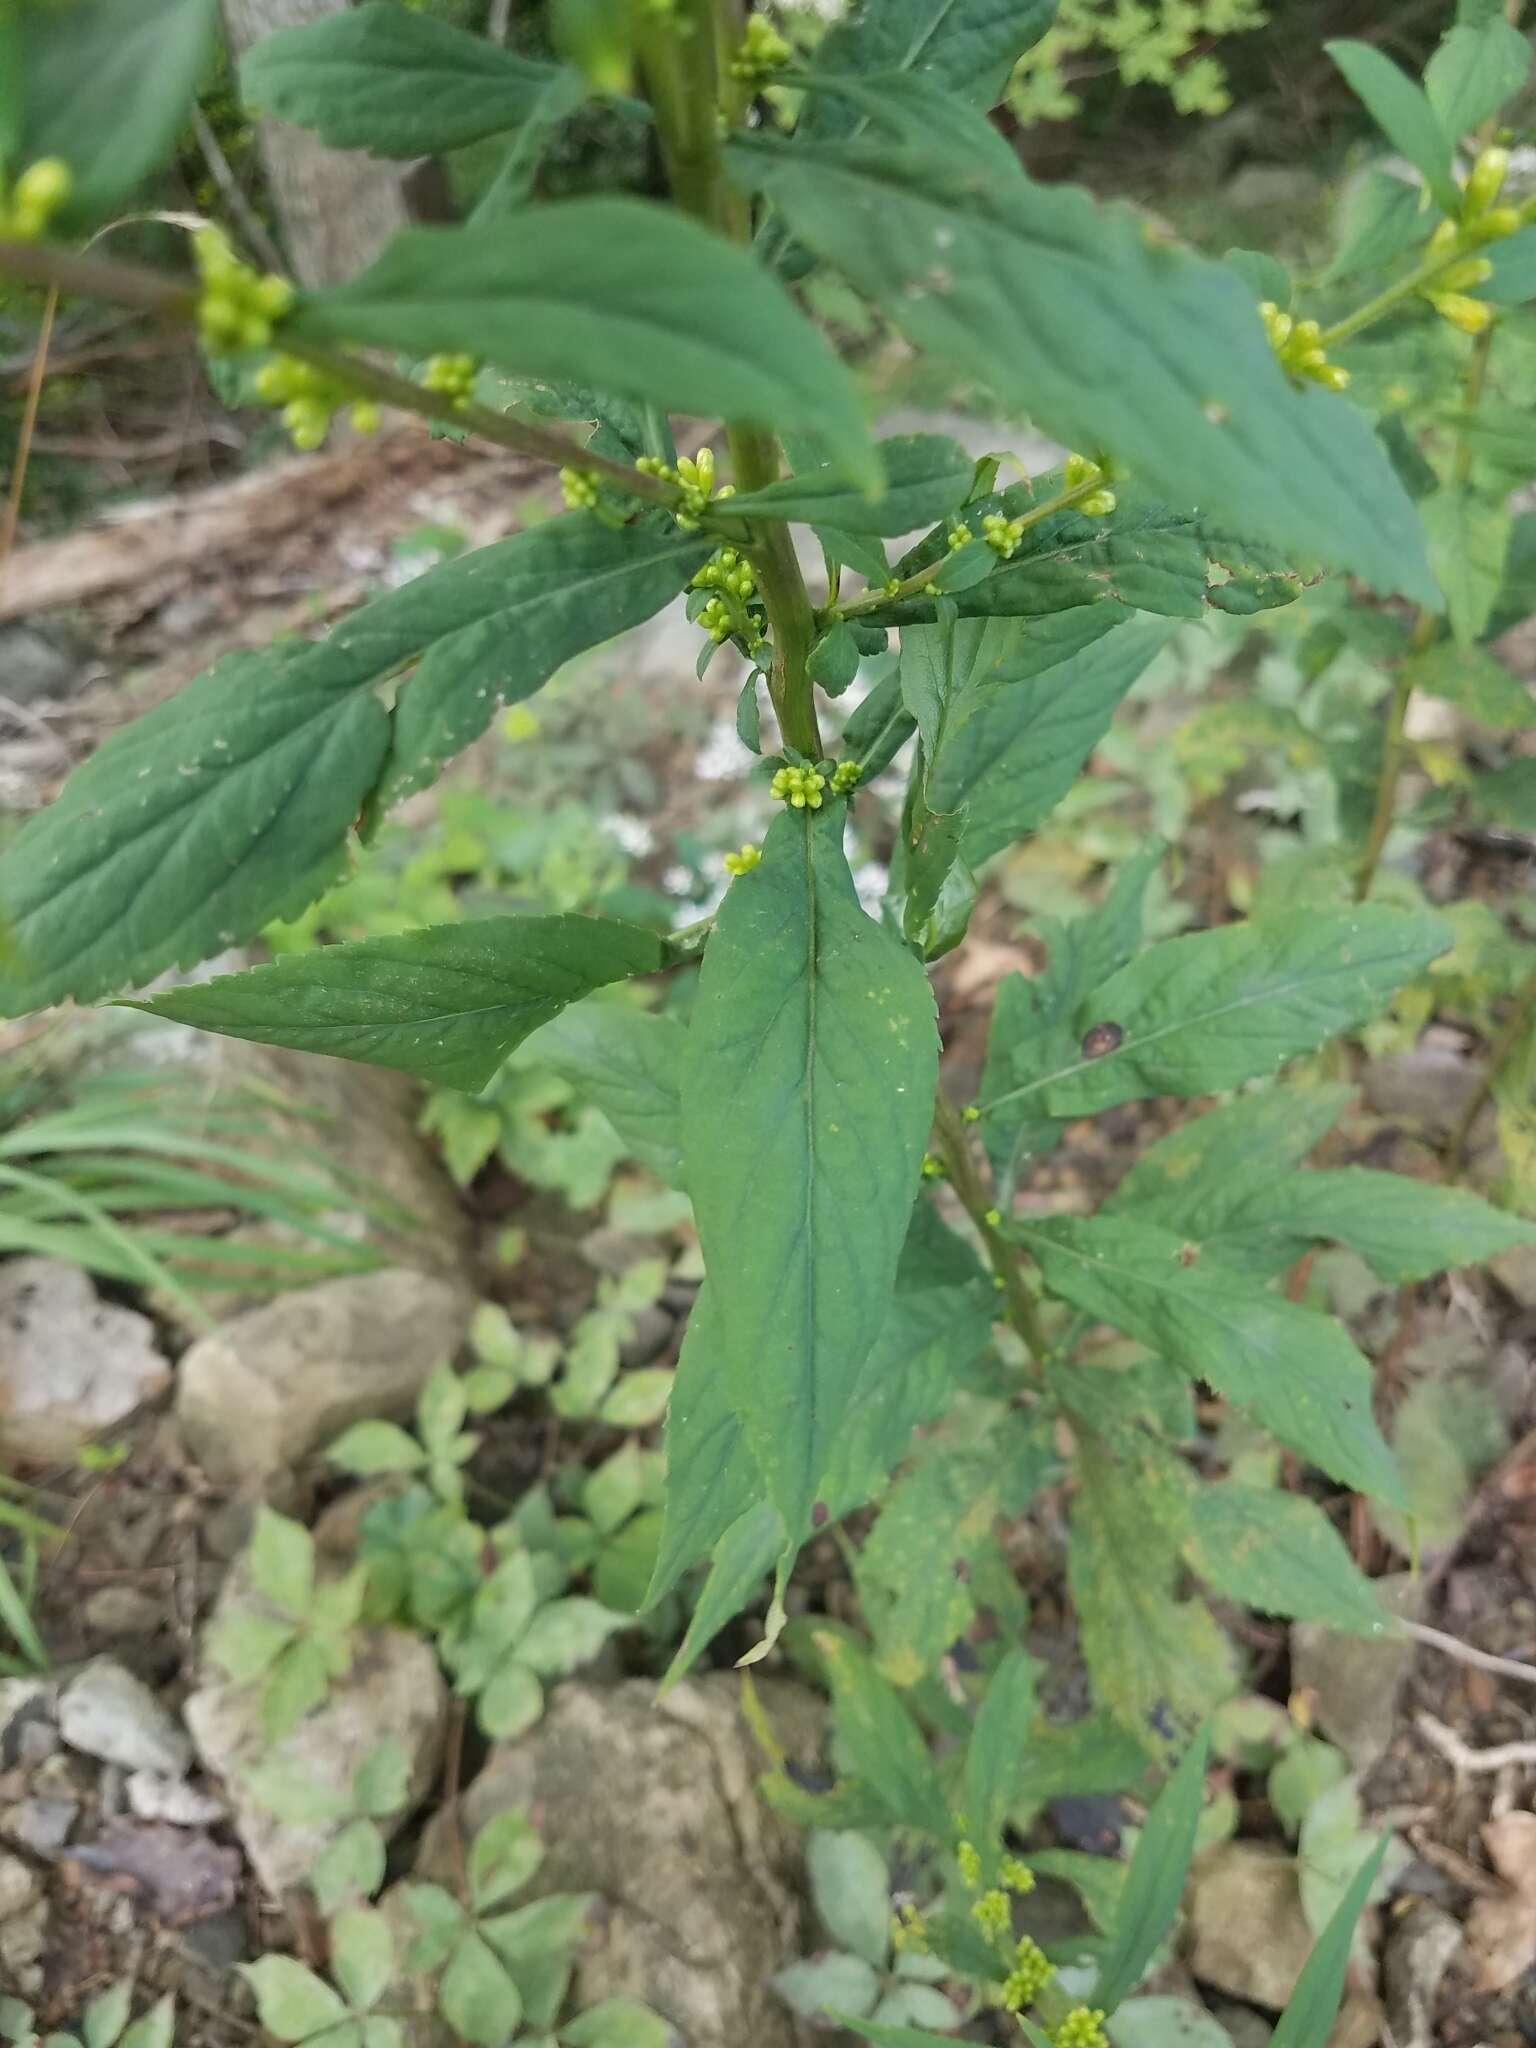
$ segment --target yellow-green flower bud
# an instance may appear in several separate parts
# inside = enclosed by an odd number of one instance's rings
[[[972,1905],[971,1913],[978,1926],[989,1939],[997,1940],[1010,1933],[1012,1924],[1012,1908],[1008,1895],[1000,1889],[991,1889],[980,1896]]]
[[[744,843],[739,852],[724,854],[723,864],[728,874],[734,877],[738,877],[751,871],[759,865],[762,857],[760,849],[754,845]]]
[[[1508,149],[1496,146],[1481,150],[1471,169],[1464,190],[1464,218],[1474,218],[1487,210],[1499,195],[1508,172],[1510,159]]]
[[[1478,336],[1490,326],[1494,312],[1488,302],[1476,300],[1459,293],[1434,291],[1427,295],[1435,310],[1449,323],[1468,335]]]
[[[1103,2028],[1105,2013],[1101,2010],[1078,2006],[1069,2011],[1051,2036],[1055,2048],[1108,2048],[1108,2040]]]
[[[974,1123],[979,1121],[982,1113],[980,1107],[974,1103],[964,1106],[961,1112],[962,1120],[967,1123]]]
[[[1459,292],[1468,290],[1485,282],[1493,273],[1493,263],[1485,257],[1469,257],[1440,274],[1434,282],[1437,292]]]
[[[1000,1869],[1001,1881],[1006,1888],[1021,1896],[1026,1896],[1036,1889],[1036,1876],[1029,1866],[1016,1856],[1007,1855],[1002,1858]]]
[[[974,538],[968,525],[960,522],[948,531],[946,538],[948,549],[952,552],[956,552],[968,544]]]
[[[925,1953],[927,1949],[927,1934],[924,1920],[913,1903],[904,1902],[892,1918],[891,1933],[891,1946],[896,1953]]]
[[[1470,224],[1470,237],[1477,242],[1484,243],[1505,238],[1517,232],[1525,223],[1521,210],[1513,205],[1504,204],[1492,207]]]
[[[1101,472],[1099,464],[1078,453],[1068,453],[1064,467],[1064,483],[1067,490],[1075,490],[1098,478]]]
[[[963,1839],[958,1845],[956,1852],[956,1864],[962,1879],[968,1888],[974,1890],[979,1888],[982,1875],[982,1865],[979,1852],[972,1842]]]
[[[748,18],[743,38],[729,67],[733,78],[754,89],[758,88],[790,61],[793,51],[788,42],[764,15],[754,14]]]
[[[981,523],[985,541],[1003,560],[1010,559],[1015,552],[1027,528],[1027,521],[1022,515],[1011,519],[999,513],[992,513],[983,516]]]
[[[378,431],[382,423],[382,414],[379,405],[371,399],[363,398],[354,401],[350,407],[348,417],[354,430],[363,434],[372,434]]]
[[[1026,2011],[1056,1974],[1055,1967],[1032,1938],[1024,1935],[1018,1943],[1012,1968],[1003,1983],[1002,2003],[1005,2010],[1015,2014]]]
[[[826,778],[814,768],[786,765],[776,772],[770,785],[770,793],[773,798],[786,802],[790,808],[817,810],[822,807]]]
[[[599,495],[598,478],[594,472],[578,468],[562,467],[558,474],[565,503],[571,509],[590,509],[597,504]]]
[[[845,796],[851,793],[859,784],[862,778],[863,768],[859,762],[851,760],[844,760],[835,767],[831,780],[831,785],[834,795]]]
[[[1463,231],[1460,223],[1444,218],[1438,223],[1428,243],[1427,254],[1432,257],[1447,256],[1461,245]]]
[[[1089,518],[1105,518],[1115,511],[1118,502],[1115,492],[1102,488],[1082,500],[1077,508],[1082,515]]]

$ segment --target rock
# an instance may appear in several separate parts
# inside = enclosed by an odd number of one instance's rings
[[[183,1777],[191,1763],[191,1747],[186,1734],[147,1686],[111,1658],[100,1657],[87,1664],[64,1689],[59,1700],[58,1724],[65,1743],[75,1750],[129,1770],[146,1770],[170,1777]]]
[[[1385,1752],[1396,1730],[1396,1696],[1417,1652],[1411,1637],[1389,1637],[1377,1640],[1332,1631],[1315,1624],[1296,1623],[1291,1629],[1292,1691],[1309,1691],[1314,1697],[1314,1716],[1321,1731],[1345,1753],[1354,1771],[1363,1773]],[[1390,1610],[1403,1618],[1416,1618],[1422,1601],[1422,1582],[1403,1572],[1378,1579],[1375,1587]]]
[[[42,1961],[46,1943],[48,1911],[47,1901],[27,1865],[19,1858],[0,1851],[0,1986],[25,1998],[35,1997],[42,1987]]]
[[[1294,1858],[1279,1846],[1231,1840],[1200,1856],[1193,1868],[1188,1908],[1189,1967],[1197,1980],[1233,1997],[1277,2011],[1283,2008],[1313,1947],[1313,1938],[1303,1910]]]
[[[227,1809],[221,1800],[182,1781],[163,1777],[147,1771],[137,1771],[128,1776],[124,1789],[129,1809],[140,1819],[165,1822],[182,1827],[201,1827],[217,1823],[226,1817]]]
[[[1500,1283],[1523,1308],[1536,1310],[1536,1246],[1517,1246],[1495,1256],[1489,1263],[1489,1269]]]
[[[1409,1120],[1436,1135],[1446,1135],[1456,1126],[1479,1083],[1480,1071],[1460,1047],[1426,1036],[1416,1047],[1369,1063],[1363,1078],[1363,1091],[1369,1107],[1384,1116]]]
[[[82,1617],[88,1629],[99,1634],[122,1637],[152,1634],[161,1626],[166,1617],[165,1604],[131,1586],[106,1586],[89,1595],[82,1605]]]
[[[33,1903],[39,1894],[39,1887],[28,1866],[19,1857],[0,1851],[0,1923],[13,1918]]]
[[[11,1807],[0,1809],[0,1832],[47,1862],[53,1859],[65,1848],[80,1810],[79,1801],[71,1797],[38,1795],[24,1798]]]
[[[770,1975],[799,1952],[801,1837],[758,1802],[754,1787],[761,1761],[739,1708],[739,1681],[724,1673],[683,1681],[658,1702],[653,1684],[635,1679],[605,1689],[573,1681],[553,1692],[545,1718],[520,1742],[496,1745],[460,1804],[466,1838],[503,1810],[524,1807],[537,1816],[547,1855],[530,1893],[595,1890],[606,1902],[602,1934],[577,1959],[575,1989],[583,2006],[623,1995],[646,2002],[676,2027],[690,2048],[795,2048],[797,2023],[766,1986]],[[815,1751],[821,1720],[820,1702],[798,1685],[767,1679],[758,1684],[766,1713],[793,1754]],[[452,1869],[446,1828],[440,1817],[427,1829],[418,1870],[440,1878]]]
[[[170,1384],[170,1366],[156,1346],[154,1325],[140,1313],[100,1301],[88,1275],[78,1268],[54,1259],[25,1256],[0,1265],[0,1438],[9,1457],[42,1460],[69,1458],[92,1436],[119,1423]]]
[[[304,1288],[237,1316],[193,1345],[179,1364],[175,1412],[187,1446],[209,1477],[220,1484],[257,1490],[359,1419],[406,1415],[425,1380],[463,1343],[474,1303],[466,1289],[404,1267],[384,1269]]]
[[[15,703],[70,697],[103,672],[100,658],[82,634],[57,621],[19,620],[0,625],[0,670],[5,676],[5,694]]]
[[[674,1317],[660,1305],[650,1305],[634,1313],[632,1334],[620,1344],[620,1364],[628,1369],[651,1365],[670,1345],[677,1327]]]
[[[321,1220],[376,1247],[391,1263],[463,1283],[470,1270],[471,1232],[454,1184],[418,1128],[419,1090],[406,1076],[352,1062],[258,1045],[148,1018],[113,1042],[104,1058],[111,1069],[159,1066],[194,1075],[209,1112],[240,1112],[253,1126],[239,1141],[253,1153],[336,1180],[338,1207]],[[313,1246],[311,1241],[276,1223],[251,1221],[230,1234],[235,1243]],[[201,1296],[214,1315],[223,1316],[260,1303],[264,1295]],[[365,1215],[345,1202],[346,1189],[356,1189],[374,1213]],[[240,954],[213,964],[215,971],[230,972],[250,963]],[[207,967],[184,979],[205,978]]]
[[[253,1767],[272,1760],[289,1764],[327,1787],[350,1784],[363,1760],[383,1741],[398,1742],[409,1762],[408,1805],[387,1824],[396,1829],[431,1788],[440,1766],[447,1723],[448,1693],[435,1656],[425,1639],[400,1629],[380,1628],[361,1632],[350,1672],[333,1682],[327,1700],[278,1745],[269,1744],[262,1728],[260,1686],[238,1686],[221,1679],[201,1686],[186,1702],[185,1715],[201,1763],[224,1786],[231,1808],[234,1828],[262,1885],[275,1897],[300,1884],[342,1823],[319,1821],[306,1825],[284,1823],[254,1797],[248,1785]],[[244,1569],[237,1565],[227,1579],[209,1626],[228,1615],[259,1611]]]
[[[1440,1987],[1450,1963],[1462,1946],[1462,1930],[1453,1916],[1426,1900],[1418,1900],[1392,1925],[1384,1946],[1382,1974],[1387,2022],[1396,2048],[1433,2048],[1435,2012]]]

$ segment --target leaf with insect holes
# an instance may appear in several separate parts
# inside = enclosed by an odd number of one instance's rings
[[[859,488],[879,489],[880,472],[853,377],[779,284],[746,253],[685,215],[629,197],[592,197],[548,202],[486,227],[406,229],[367,269],[345,283],[304,297],[288,320],[295,335],[428,353],[469,350],[515,372],[585,383],[667,408],[812,434]]]
[[[683,1097],[685,1175],[712,1284],[711,1313],[722,1371],[757,1465],[794,1539],[807,1526],[816,1491],[845,1423],[858,1373],[886,1316],[931,1116],[938,1048],[932,993],[919,962],[860,907],[842,845],[843,807],[833,802],[818,813],[783,811],[769,828],[760,865],[734,883],[719,911],[691,1017]]]
[[[312,130],[334,149],[363,149],[379,157],[415,158],[457,148],[520,124],[532,113],[542,92],[560,74],[554,66],[524,59],[492,41],[386,0],[368,0],[368,4],[270,34],[245,56],[240,67],[241,93],[248,107]]]
[[[1184,1526],[1186,1484],[1165,1459],[1138,1445],[1136,1465],[1112,1456],[1091,1431],[1079,1429],[1079,1493],[1073,1506],[1068,1561],[1069,1580],[1095,1696],[1145,1746],[1176,1747],[1232,1688],[1235,1676],[1230,1648],[1204,1603],[1176,1597],[1180,1579],[1179,1543]]]
[[[1372,1412],[1370,1367],[1338,1322],[1253,1287],[1244,1275],[1227,1272],[1174,1232],[1114,1216],[1017,1222],[1009,1228],[1040,1265],[1047,1287],[1066,1301],[1122,1330],[1247,1408],[1281,1441],[1336,1479],[1392,1505],[1404,1506],[1402,1483]]]
[[[485,729],[500,702],[531,695],[562,662],[653,614],[684,587],[709,550],[697,537],[648,525],[614,530],[585,515],[571,515],[447,562],[352,613],[324,642],[230,656],[149,715],[112,736],[0,854],[0,901],[14,930],[16,961],[0,963],[0,1012],[11,1014],[69,996],[86,1001],[245,941],[274,919],[296,916],[344,868],[348,835],[364,806],[414,789]],[[419,661],[388,715],[370,686],[411,660]]]
[[[25,7],[18,10],[16,61],[22,83],[20,134],[9,169],[47,158],[62,158],[70,167],[73,190],[54,226],[71,228],[94,223],[117,208],[172,155],[188,121],[198,89],[210,81],[220,43],[218,0],[138,0],[126,11],[117,0],[76,0],[68,7]]]
[[[1084,193],[999,170],[993,133],[978,116],[968,144],[960,147],[951,122],[942,146],[913,132],[898,142],[789,140],[764,131],[734,136],[724,150],[732,178],[771,201],[795,236],[838,269],[922,350],[975,377],[1069,446],[1108,452],[1162,499],[1203,512],[1276,547],[1356,573],[1374,586],[1438,606],[1414,509],[1364,415],[1341,396],[1293,386],[1277,363],[1247,287],[1230,270],[1166,243],[1126,208],[1098,206]]]
[[[1143,1977],[1176,1916],[1195,1845],[1205,1789],[1205,1772],[1209,1757],[1209,1729],[1202,1729],[1146,1815],[1122,1890],[1115,1926],[1090,1999],[1091,2004],[1112,2013]]]
[[[1164,941],[1124,967],[1082,1002],[1074,1022],[1083,1035],[1075,1056],[1044,1068],[983,1107],[1032,1099],[1053,1116],[1082,1116],[1143,1095],[1198,1095],[1238,1086],[1372,1018],[1392,994],[1450,946],[1452,934],[1440,920],[1424,913],[1368,904],[1334,911],[1308,908]]]
[[[659,969],[664,957],[656,933],[615,919],[566,915],[477,919],[281,957],[270,965],[172,990],[131,1007],[221,1034],[390,1067],[442,1085],[477,1091],[489,1083],[508,1054],[538,1025],[601,985]]]

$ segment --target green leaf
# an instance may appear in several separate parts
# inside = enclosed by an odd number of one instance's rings
[[[1075,1022],[1083,1035],[1076,1057],[1020,1083],[984,1107],[1035,1098],[1054,1116],[1082,1116],[1143,1095],[1211,1093],[1276,1070],[1282,1063],[1373,1017],[1393,991],[1411,979],[1452,942],[1448,928],[1430,915],[1373,905],[1332,912],[1311,908],[1165,941],[1118,971],[1080,1006]]]
[[[562,1954],[581,1944],[593,1931],[599,1899],[592,1893],[552,1893],[480,1924],[485,1937],[514,1974],[538,1959]]]
[[[331,1668],[323,1645],[311,1636],[300,1636],[276,1660],[264,1686],[261,1701],[262,1728],[269,1745],[278,1743],[328,1697]]]
[[[246,1684],[265,1673],[294,1639],[297,1627],[294,1623],[256,1614],[221,1615],[210,1628],[206,1643],[207,1655],[237,1684]]]
[[[468,218],[471,225],[481,227],[500,221],[521,209],[533,195],[541,165],[568,119],[584,104],[590,94],[587,82],[578,72],[568,69],[553,70],[528,110],[493,180],[483,191]],[[601,431],[590,446],[605,440]],[[614,452],[606,445],[600,452]]]
[[[595,1657],[611,1634],[627,1625],[629,1617],[608,1611],[590,1599],[576,1597],[558,1600],[538,1610],[518,1646],[518,1657],[542,1678],[566,1676]]]
[[[1532,54],[1528,40],[1500,11],[1476,27],[1462,22],[1448,29],[1426,66],[1424,83],[1429,103],[1445,135],[1458,142],[1500,109],[1523,86],[1531,68]]]
[[[1370,1366],[1336,1321],[1254,1288],[1246,1279],[1215,1266],[1177,1233],[1115,1216],[1014,1224],[1013,1231],[1039,1262],[1047,1287],[1075,1306],[1117,1327],[1249,1409],[1276,1436],[1331,1476],[1391,1504],[1403,1504],[1401,1483],[1372,1413]]]
[[[1079,1432],[1079,1492],[1073,1507],[1068,1562],[1070,1588],[1079,1619],[1083,1649],[1097,1698],[1144,1744],[1177,1745],[1235,1685],[1230,1647],[1203,1603],[1176,1598],[1186,1482],[1173,1479],[1171,1464],[1151,1460],[1132,1468],[1107,1456],[1103,1445],[1086,1430]]]
[[[1478,1264],[1504,1250],[1536,1242],[1536,1225],[1494,1207],[1469,1190],[1417,1181],[1404,1174],[1345,1168],[1295,1174],[1256,1190],[1241,1215],[1242,1226],[1289,1233],[1292,1243],[1330,1239],[1358,1253],[1382,1280],[1406,1284],[1463,1266]]]
[[[126,2025],[131,2009],[132,1985],[124,1980],[111,1986],[90,2001],[84,2012],[82,2030],[86,2048],[112,2048]]]
[[[1388,141],[1420,171],[1439,210],[1455,218],[1460,210],[1460,193],[1453,174],[1454,135],[1448,133],[1426,93],[1393,60],[1371,45],[1349,40],[1335,40],[1323,46]]]
[[[1174,1920],[1181,1899],[1204,1800],[1206,1770],[1209,1754],[1209,1730],[1206,1726],[1191,1745],[1149,1811],[1127,1873],[1114,1932],[1089,2003],[1112,2013],[1142,1978]]]
[[[923,1735],[897,1690],[877,1672],[864,1653],[828,1629],[816,1632],[814,1641],[825,1662],[832,1692],[838,1750],[850,1770],[878,1796],[890,1824],[918,1828],[942,1841],[948,1841],[951,1831],[949,1809],[936,1767]]]
[[[258,1508],[248,1555],[251,1580],[257,1591],[287,1615],[298,1617],[308,1614],[314,1594],[314,1547],[312,1537],[302,1525],[279,1514],[264,1505]]]
[[[708,1575],[693,1608],[685,1634],[663,1679],[663,1692],[687,1672],[717,1634],[741,1612],[786,1549],[783,1521],[769,1502],[760,1500],[727,1528],[714,1547]],[[647,1604],[654,1604],[655,1592],[648,1588]]]
[[[1384,1833],[1374,1851],[1362,1864],[1304,1966],[1295,1989],[1271,2039],[1271,2048],[1325,2048],[1339,2009],[1356,1927],[1392,1837]]]
[[[1126,2001],[1109,2020],[1106,2028],[1113,2048],[1235,2048],[1231,2034],[1195,1999],[1168,1995],[1157,1995]]]
[[[625,1998],[612,1998],[589,2007],[560,2028],[561,2048],[670,2048],[674,2037],[672,2028],[652,2010],[636,2001]]]
[[[328,1461],[358,1476],[373,1476],[386,1473],[410,1472],[419,1469],[425,1460],[425,1452],[413,1436],[397,1424],[381,1421],[356,1423],[331,1445],[326,1453]]]
[[[737,520],[773,519],[832,525],[852,533],[896,538],[939,520],[962,504],[974,473],[974,460],[953,439],[932,433],[885,439],[876,445],[885,480],[877,496],[869,497],[852,487],[835,465],[801,475],[783,478],[761,489],[724,500],[715,515],[728,524]]]
[[[878,1997],[880,1980],[875,1970],[857,1955],[833,1952],[791,1964],[775,1973],[769,1981],[777,1994],[796,2012],[815,2023],[829,2014],[871,2009]]]
[[[331,1917],[347,1904],[372,1897],[382,1884],[386,1873],[386,1850],[380,1829],[370,1820],[357,1818],[323,1847],[310,1867],[308,1879],[321,1915]]]
[[[734,883],[719,912],[694,1003],[683,1095],[685,1171],[708,1271],[719,1364],[758,1466],[793,1538],[803,1529],[847,1415],[857,1375],[886,1315],[932,1110],[938,1062],[933,1000],[923,969],[891,934],[863,914],[842,847],[843,806],[832,803],[819,813],[782,812],[768,830],[760,866]]]
[[[928,802],[938,812],[966,811],[962,843],[965,859],[973,866],[1040,825],[1070,788],[1128,690],[1167,641],[1169,629],[1155,621],[1140,621],[1105,633],[1088,646],[1032,676],[1015,673],[1030,644],[1031,627],[1022,621],[962,619],[953,631],[953,658],[945,659],[940,626],[903,629],[901,685],[908,709],[932,730],[932,743],[925,738]]]
[[[1453,636],[1463,647],[1477,641],[1490,621],[1502,585],[1512,529],[1512,515],[1502,497],[1491,497],[1467,484],[1453,482],[1422,502],[1421,511],[1429,543],[1430,559],[1445,599]]]
[[[598,1419],[609,1426],[624,1429],[641,1429],[659,1421],[667,1409],[674,1377],[672,1370],[657,1367],[624,1372],[599,1405]]]
[[[533,112],[542,91],[560,75],[554,67],[520,58],[493,42],[387,0],[369,0],[367,4],[272,34],[245,56],[239,71],[246,106],[313,130],[332,148],[365,149],[380,157],[411,158],[452,150],[519,124]]]
[[[166,1993],[151,2006],[148,2011],[130,2025],[120,2038],[120,2048],[172,2048],[176,2021],[174,1993]]]
[[[1320,282],[1331,283],[1364,270],[1380,270],[1398,259],[1423,233],[1420,189],[1417,183],[1387,170],[1373,169],[1347,182],[1341,194],[1335,224],[1338,246]]]
[[[1004,1657],[988,1680],[967,1747],[964,1765],[964,1809],[970,1838],[986,1857],[999,1845],[1004,1827],[1017,1802],[1025,1778],[1035,1710],[1035,1663],[1021,1650],[1013,1650]]]
[[[438,1985],[438,2004],[449,2025],[475,2048],[503,2048],[517,2030],[522,2014],[522,2000],[513,1979],[478,1932],[468,1931],[457,1942]]]
[[[807,1869],[815,1906],[832,1940],[878,1970],[884,1970],[888,1957],[892,1911],[890,1879],[885,1859],[868,1838],[853,1831],[812,1831],[806,1850]]]
[[[61,157],[71,168],[73,186],[68,204],[54,225],[93,223],[116,209],[170,157],[188,119],[195,94],[212,70],[219,37],[219,0],[105,0],[76,0],[67,7],[29,5],[19,8],[20,67],[23,83],[22,134],[15,160],[23,166],[44,157]]]
[[[1264,1613],[1290,1616],[1378,1639],[1393,1633],[1393,1623],[1326,1516],[1314,1502],[1297,1493],[1250,1487],[1227,1481],[1196,1484],[1190,1498],[1191,1533],[1185,1552],[1192,1569],[1213,1588]]]
[[[205,1030],[393,1068],[475,1092],[489,1084],[508,1053],[539,1025],[600,985],[658,969],[664,956],[655,933],[617,920],[557,915],[486,918],[283,956],[272,964],[178,989],[131,1006]]]
[[[990,108],[1015,61],[1049,29],[1056,11],[1056,0],[865,0],[828,31],[816,49],[816,71],[823,77],[910,73],[947,92]],[[805,139],[843,134],[862,125],[856,109],[841,101],[817,99],[807,106],[798,131]]]
[[[493,1739],[514,1740],[538,1721],[544,1705],[543,1689],[537,1676],[513,1656],[498,1667],[479,1696],[477,1703],[477,1720],[483,1732]]]
[[[534,1877],[544,1858],[543,1842],[523,1812],[513,1811],[495,1815],[476,1832],[469,1855],[469,1881],[475,1912],[483,1914],[517,1892]]]
[[[291,1957],[269,1953],[254,1963],[236,1966],[254,1993],[261,2025],[282,2043],[296,2043],[346,2019],[348,2012],[335,1990]]]
[[[851,2032],[881,2048],[954,2048],[954,2035],[939,2036],[924,2030],[855,2017],[844,2011],[833,2011],[828,2015]],[[1032,2041],[1036,2034],[1049,2047],[1050,2037],[1031,2027],[1031,2023],[1020,2017],[1019,2025]]]
[[[814,434],[860,488],[879,489],[879,469],[853,378],[779,285],[750,256],[680,213],[631,198],[585,198],[531,207],[493,228],[406,229],[360,277],[303,299],[289,319],[294,334],[429,353],[469,349],[501,366],[542,378],[571,379],[677,410]]]
[[[595,1002],[574,1006],[541,1030],[528,1052],[568,1080],[607,1117],[636,1160],[669,1186],[681,1185],[680,1094],[687,1036],[675,1017],[645,1013],[617,1003]]]
[[[1046,969],[1034,978],[1010,973],[997,988],[982,1084],[983,1134],[997,1173],[1000,1202],[1009,1199],[1024,1160],[1055,1146],[1063,1121],[1047,1115],[1037,1097],[1018,1092],[1040,1071],[1055,1071],[1076,1059],[1080,1040],[1073,1021],[1092,991],[1135,955],[1142,938],[1143,903],[1149,881],[1162,862],[1163,848],[1155,843],[1122,865],[1099,907],[1067,922],[1042,918],[1036,930],[1046,953]]]
[[[1444,642],[1410,658],[1406,665],[1414,687],[1446,699],[1474,720],[1500,730],[1517,731],[1531,722],[1536,713],[1536,702],[1528,685],[1487,648]]]
[[[354,2011],[366,2010],[376,2003],[390,1980],[393,1962],[393,1948],[388,1923],[378,1910],[357,1906],[336,1916],[331,1925],[331,1969]]]
[[[1297,1835],[1307,1812],[1318,1798],[1348,1775],[1348,1762],[1339,1750],[1315,1737],[1301,1735],[1271,1769],[1266,1782],[1266,1792],[1284,1828],[1292,1836]]]
[[[1436,603],[1414,510],[1363,415],[1340,397],[1293,387],[1275,360],[1248,289],[1229,269],[1163,244],[1128,210],[1098,207],[1085,193],[999,173],[988,129],[969,150],[921,143],[787,141],[764,133],[738,136],[725,147],[732,176],[771,199],[794,234],[839,269],[921,349],[984,384],[1069,446],[1106,450],[1152,492],[1296,553],[1353,571],[1377,587]]]

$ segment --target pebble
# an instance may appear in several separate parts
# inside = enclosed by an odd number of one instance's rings
[[[168,1778],[146,1771],[136,1771],[127,1778],[125,1788],[128,1807],[138,1818],[163,1821],[179,1826],[204,1826],[223,1820],[228,1810],[221,1800],[180,1780]]]
[[[100,1588],[85,1599],[82,1606],[82,1616],[87,1628],[98,1634],[116,1637],[142,1636],[154,1633],[165,1619],[165,1604],[146,1593],[129,1585],[112,1585]]]
[[[146,1770],[170,1777],[185,1777],[193,1754],[189,1737],[146,1685],[115,1660],[101,1656],[85,1666],[65,1688],[60,1697],[58,1719],[63,1740],[75,1750],[132,1771]]]

